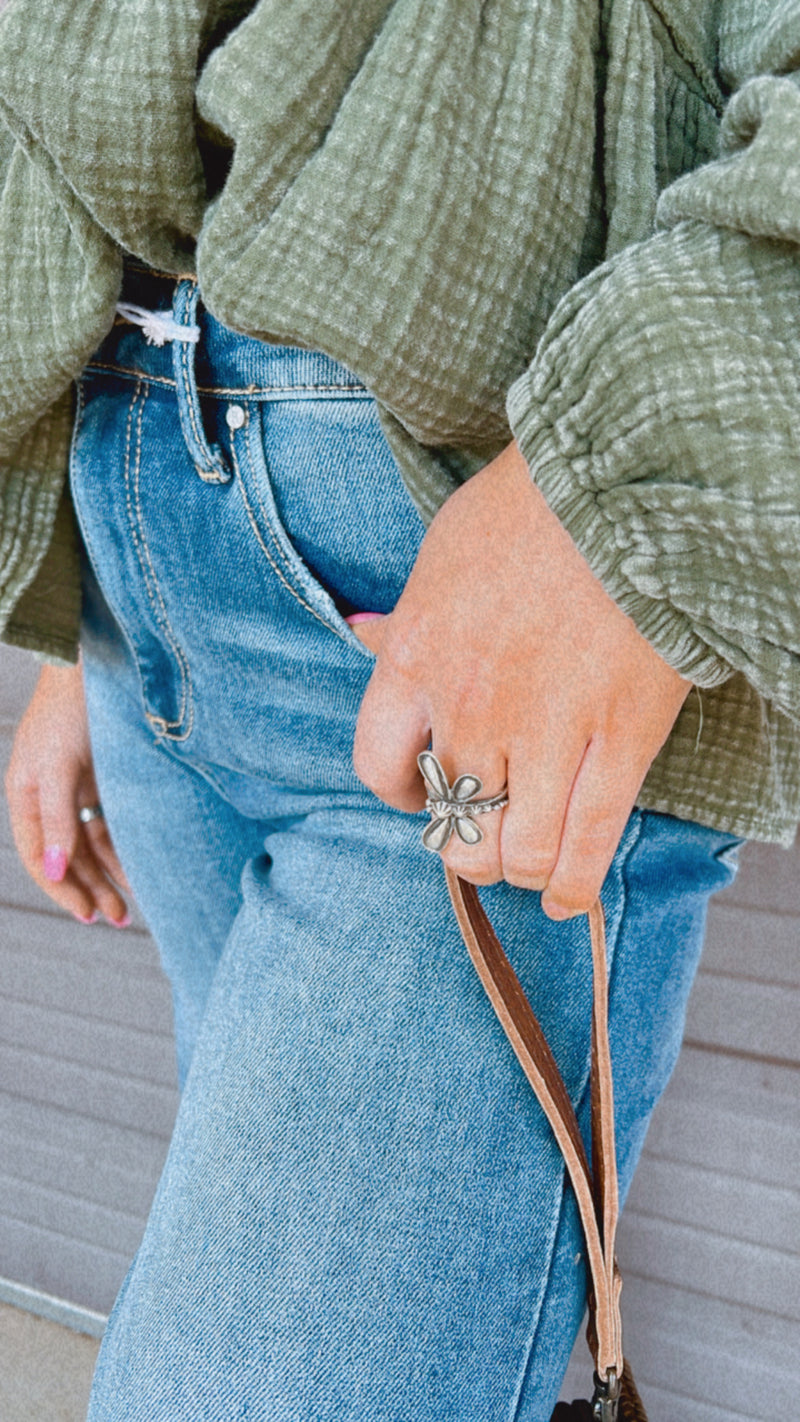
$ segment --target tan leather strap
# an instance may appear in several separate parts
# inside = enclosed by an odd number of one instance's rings
[[[603,911],[599,899],[588,914],[593,965],[594,991],[592,1034],[592,1124],[594,1173],[590,1170],[577,1119],[555,1059],[519,981],[479,901],[477,890],[445,866],[448,889],[467,949],[493,1007],[555,1134],[575,1192],[585,1235],[592,1286],[589,1298],[597,1373],[602,1380],[623,1375],[623,1360],[619,1299],[621,1284],[614,1256],[618,1211],[618,1194],[613,1115],[613,1089],[608,1034],[608,985]]]

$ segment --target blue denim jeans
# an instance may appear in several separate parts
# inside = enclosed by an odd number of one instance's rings
[[[198,308],[195,285],[133,274],[129,298],[154,309],[174,301],[175,320],[200,327],[200,342],[149,346],[135,327],[118,324],[84,375],[70,473],[87,552],[83,650],[96,771],[111,831],[172,983],[183,1096],[171,1147],[142,1243],[113,1312],[98,1361],[90,1422],[539,1422],[549,1418],[584,1306],[583,1238],[551,1133],[471,967],[448,904],[440,861],[420,845],[425,819],[386,809],[357,781],[350,761],[355,719],[373,662],[344,619],[351,609],[391,610],[409,573],[424,531],[384,438],[373,399],[349,372],[323,355],[259,343],[227,331]],[[737,840],[699,825],[634,810],[604,886],[611,974],[611,1029],[623,1190],[630,1180],[651,1112],[675,1062],[710,895],[733,877]],[[585,1129],[590,1038],[590,960],[586,920],[550,923],[536,894],[497,884],[481,896],[546,1030]]]

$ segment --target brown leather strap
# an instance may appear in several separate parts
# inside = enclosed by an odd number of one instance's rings
[[[613,1113],[613,1087],[608,1036],[608,989],[603,910],[598,899],[589,914],[594,982],[592,1038],[592,1121],[594,1177],[588,1162],[577,1119],[555,1059],[519,981],[479,901],[477,890],[445,866],[447,885],[459,925],[469,953],[493,1007],[554,1132],[575,1191],[585,1236],[592,1285],[589,1298],[596,1349],[595,1362],[599,1377],[606,1380],[613,1371],[620,1379],[623,1363],[619,1299],[621,1284],[614,1256],[618,1209],[618,1196]]]
[[[603,1249],[604,1277],[610,1295],[602,1302],[608,1309],[607,1323],[611,1347],[620,1365],[611,1364],[620,1378],[623,1363],[620,1306],[621,1280],[616,1262],[616,1237],[619,1214],[619,1198],[615,1138],[613,1080],[608,1027],[608,980],[604,914],[599,898],[588,912],[593,971],[591,1087],[592,1155],[595,1210]],[[600,1303],[598,1299],[595,1325],[598,1331],[598,1372],[602,1378],[607,1376],[607,1370],[601,1366]]]

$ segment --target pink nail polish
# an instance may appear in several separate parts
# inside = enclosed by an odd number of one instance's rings
[[[44,875],[50,882],[59,882],[63,880],[67,869],[67,855],[65,850],[57,845],[46,847],[43,858]]]
[[[75,918],[82,923],[89,925],[95,923],[99,917],[98,911],[94,911],[90,916],[85,916],[75,913]]]
[[[131,919],[130,914],[126,913],[124,917],[120,920],[109,919],[110,926],[121,929],[128,927],[131,923]]]
[[[357,612],[349,616],[345,619],[350,626],[354,626],[367,621],[378,620],[385,615],[373,612]]]

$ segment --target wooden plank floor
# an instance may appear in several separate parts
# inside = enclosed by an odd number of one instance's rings
[[[687,1040],[672,1082],[656,1114],[622,1225],[620,1251],[625,1283],[626,1344],[654,1422],[770,1422],[793,1415],[800,1386],[800,951],[800,880],[797,852],[748,845],[736,885],[712,907],[707,946],[690,1008]],[[87,930],[58,912],[29,881],[16,860],[4,808],[0,816],[0,1275],[102,1313],[108,1311],[140,1235],[166,1148],[176,1103],[168,994],[152,942],[140,922],[122,934],[98,924]],[[26,702],[37,668],[28,656],[0,647],[0,760],[5,764],[14,725]],[[564,1395],[577,1395],[588,1379],[584,1345],[579,1342]]]

